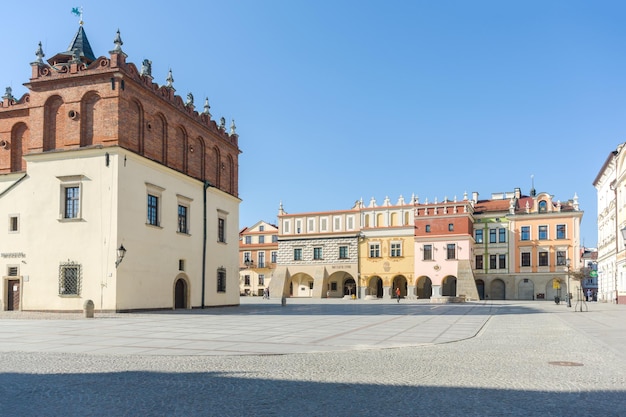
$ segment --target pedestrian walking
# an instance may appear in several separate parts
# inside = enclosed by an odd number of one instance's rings
[[[587,301],[592,301],[592,291],[593,290],[589,289],[587,291]]]
[[[400,298],[400,290],[398,286],[395,291],[396,299],[397,297],[397,301],[399,304]]]

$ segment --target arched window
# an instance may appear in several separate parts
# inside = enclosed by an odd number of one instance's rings
[[[539,203],[539,212],[542,213],[547,212],[547,202],[545,200],[541,200]]]

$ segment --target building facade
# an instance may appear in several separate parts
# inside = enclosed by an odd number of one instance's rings
[[[263,296],[265,291],[269,289],[272,276],[277,264],[278,252],[278,226],[263,221],[259,221],[253,226],[243,228],[239,234],[239,255],[240,268],[239,279],[240,295]]]
[[[191,93],[185,102],[175,93],[171,71],[163,87],[153,82],[150,61],[145,60],[140,69],[126,60],[119,31],[108,56],[95,56],[81,24],[67,51],[56,54],[45,62],[41,43],[32,64],[28,92],[17,100],[8,87],[0,107],[0,215],[9,225],[0,229],[0,270],[3,276],[0,300],[3,310],[80,311],[89,299],[99,311],[120,311],[234,305],[239,304],[237,242],[239,217],[238,178],[238,137],[233,128],[227,133],[224,122],[212,121],[207,104],[203,112],[196,112]]]
[[[337,298],[357,296],[360,290],[357,285],[358,275],[360,220],[358,205],[350,210],[326,212],[302,213],[293,215],[286,213],[281,204],[278,216],[278,264],[270,284],[270,294],[285,297]]]
[[[621,303],[626,303],[626,241],[624,237],[626,226],[626,143],[621,143],[614,151],[610,152],[593,183],[597,191],[598,233],[597,263],[598,273],[598,288],[597,299],[602,302]]]
[[[532,192],[524,196],[519,188],[511,192],[492,194],[490,199],[478,200],[478,192],[469,197],[420,202],[414,195],[407,203],[401,196],[394,205],[387,197],[379,207],[374,198],[367,205],[358,200],[351,210],[316,213],[288,214],[279,209],[279,253],[277,270],[284,276],[275,289],[285,296],[315,297],[352,295],[347,286],[356,285],[356,295],[361,298],[391,298],[398,287],[402,297],[429,299],[441,302],[486,299],[518,299],[525,300],[566,298],[581,281],[573,279],[582,266],[580,255],[580,224],[583,214],[579,208],[577,197],[562,203],[549,194]],[[318,257],[323,253],[340,252],[343,245],[346,257]],[[340,286],[329,286],[335,277],[345,284],[341,293],[334,292]],[[328,239],[338,239],[333,247]],[[332,270],[340,270],[340,274],[332,275]]]

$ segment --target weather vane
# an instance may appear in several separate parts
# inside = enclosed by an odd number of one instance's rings
[[[83,23],[83,11],[82,6],[80,7],[76,7],[72,8],[71,13],[78,17],[79,17],[79,23],[82,27]]]

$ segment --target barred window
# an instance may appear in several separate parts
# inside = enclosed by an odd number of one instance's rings
[[[217,292],[226,292],[226,270],[223,268],[219,268],[217,271]]]
[[[82,270],[81,265],[73,262],[68,262],[59,264],[59,295],[80,295],[81,291],[82,275]]]

